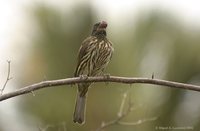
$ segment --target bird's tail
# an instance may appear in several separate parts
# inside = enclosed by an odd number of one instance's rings
[[[83,95],[83,97],[79,91],[77,94],[76,104],[75,107],[73,120],[76,124],[77,121],[80,125],[81,124],[84,122],[85,108],[86,99],[86,95]]]

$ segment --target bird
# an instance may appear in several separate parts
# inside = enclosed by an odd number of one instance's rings
[[[92,76],[97,76],[104,75],[103,73],[105,69],[110,61],[114,50],[112,42],[107,38],[107,34],[106,29],[108,24],[104,20],[93,25],[93,28],[90,36],[85,39],[82,43],[79,50],[78,55],[78,60],[74,75],[74,77],[78,77],[82,78]],[[91,84],[92,83],[79,83],[78,86],[77,96],[76,101],[73,118],[74,123],[83,124],[84,124],[85,120],[85,108],[86,100],[88,89]]]

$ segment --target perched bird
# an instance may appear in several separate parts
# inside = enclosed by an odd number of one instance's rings
[[[103,71],[110,61],[112,54],[114,50],[112,46],[112,43],[107,39],[106,35],[106,31],[107,23],[104,21],[94,24],[92,32],[90,36],[88,37],[83,41],[79,50],[78,59],[78,63],[75,72],[74,76],[76,77],[83,76],[95,76],[102,75]],[[75,108],[73,120],[76,124],[76,122],[80,124],[84,123],[85,105],[86,101],[86,97],[88,89],[88,87],[92,84],[90,83],[80,83],[82,84],[78,84],[78,90]]]

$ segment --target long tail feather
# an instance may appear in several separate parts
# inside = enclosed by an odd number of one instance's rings
[[[86,95],[82,96],[81,97],[80,93],[77,93],[77,97],[76,102],[74,113],[73,121],[76,123],[76,122],[80,124],[83,124],[85,119],[84,117],[85,113],[85,109]]]

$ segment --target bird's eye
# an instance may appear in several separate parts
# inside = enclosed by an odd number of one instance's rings
[[[97,23],[93,26],[98,27],[100,25],[100,21],[99,23]]]

